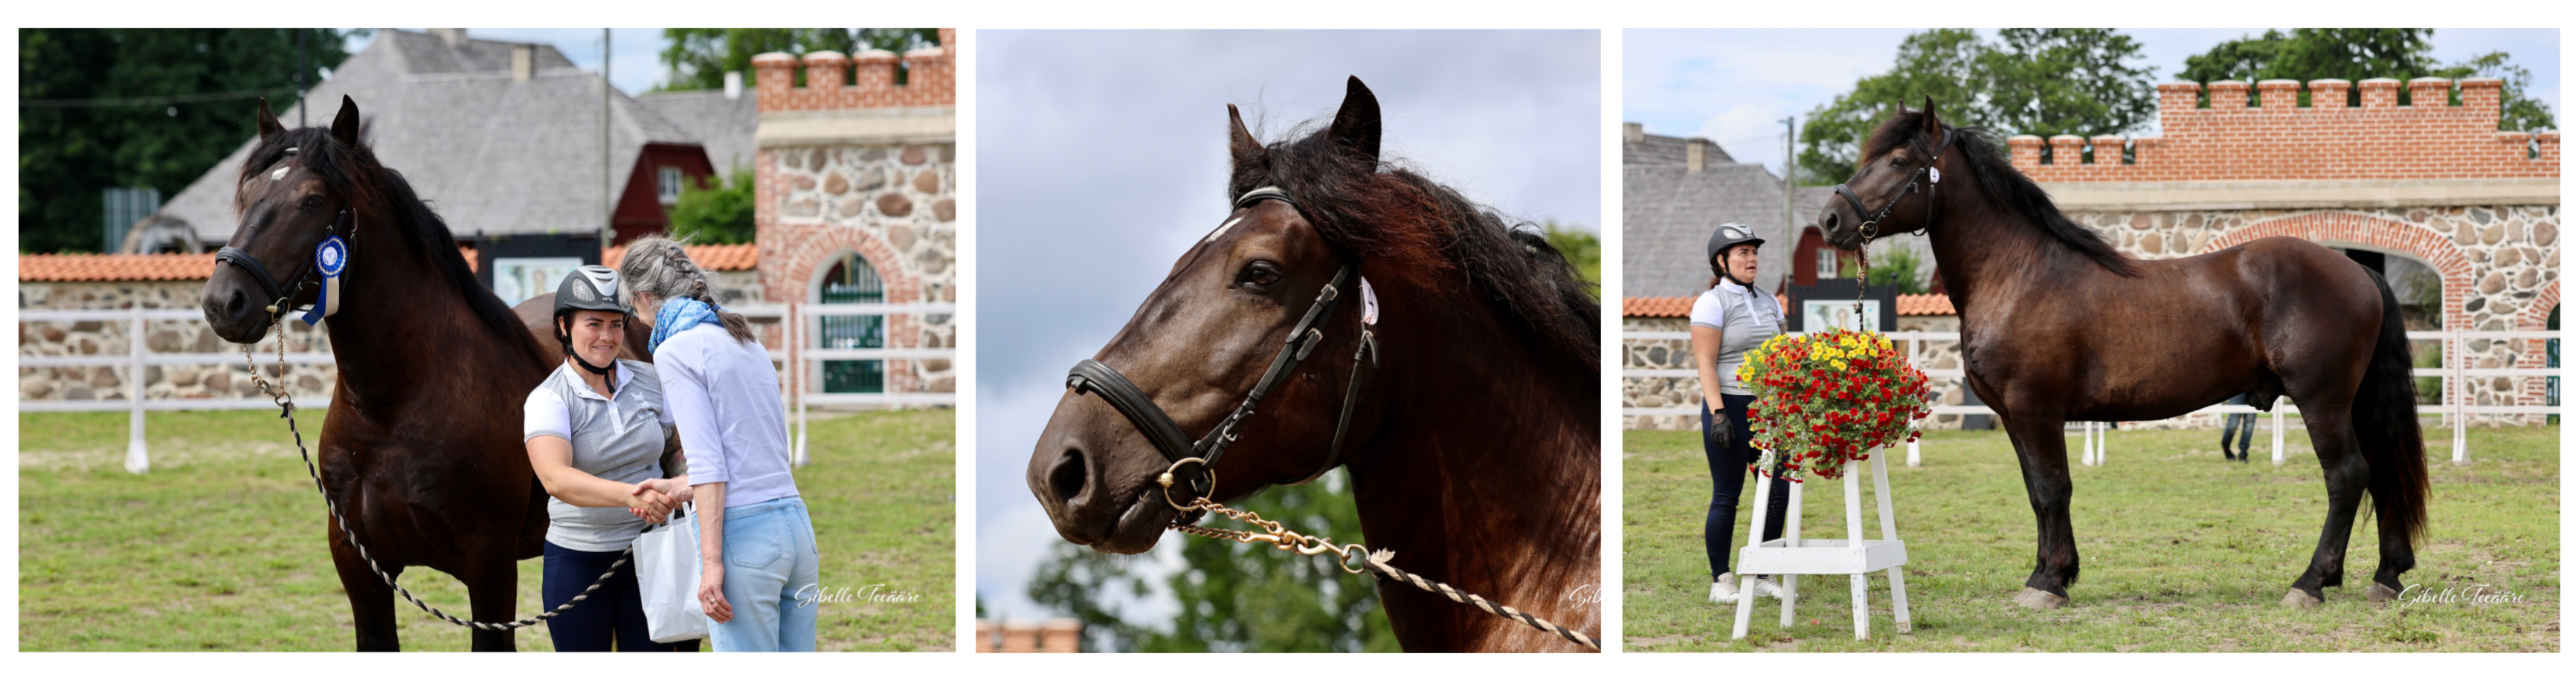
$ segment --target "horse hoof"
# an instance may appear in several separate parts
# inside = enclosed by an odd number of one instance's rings
[[[2399,590],[2390,588],[2386,585],[2378,582],[2374,582],[2365,590],[2365,597],[2370,601],[2376,603],[2385,603],[2399,598],[2402,592]]]
[[[2322,600],[2298,589],[2292,589],[2284,597],[2281,602],[2282,606],[2306,609],[2315,608],[2321,605]]]
[[[2025,608],[2045,610],[2059,608],[2066,604],[2068,599],[2064,596],[2033,588],[2026,587],[2015,597],[2015,603]]]

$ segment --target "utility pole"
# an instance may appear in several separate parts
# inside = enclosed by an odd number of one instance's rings
[[[601,150],[602,170],[602,218],[600,222],[599,253],[603,256],[612,243],[614,237],[612,181],[612,101],[614,94],[610,76],[613,51],[611,47],[611,29],[602,28],[602,58],[600,78],[603,93],[602,100]]]
[[[1784,225],[1781,237],[1795,242],[1795,238],[1789,234],[1796,231],[1797,225],[1794,207],[1795,203],[1796,175],[1796,157],[1795,153],[1797,132],[1793,116],[1782,119],[1785,129],[1783,137],[1784,148],[1783,165]]]
[[[309,70],[308,53],[306,45],[307,35],[312,29],[297,28],[295,34],[297,54],[297,69],[294,75],[294,81],[297,91],[298,128],[307,126],[306,119],[305,102],[307,91],[305,79]]]

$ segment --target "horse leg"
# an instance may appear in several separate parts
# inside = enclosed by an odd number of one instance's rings
[[[2370,482],[2368,462],[2357,452],[2348,407],[2321,404],[2312,406],[2302,404],[2304,421],[2322,468],[2329,497],[2327,515],[2319,541],[2308,568],[2295,582],[2281,602],[2286,606],[2314,607],[2323,601],[2323,587],[2341,586],[2345,558],[2360,499]]]
[[[392,588],[383,581],[348,542],[347,537],[335,519],[326,528],[335,568],[351,606],[356,651],[394,652],[400,649],[396,618],[396,609]],[[386,566],[385,572],[396,577],[402,572],[403,566]]]
[[[513,547],[475,556],[473,578],[468,584],[470,609],[475,622],[506,623],[516,620],[517,560],[509,555]],[[513,631],[472,629],[471,649],[478,652],[509,652],[517,650]]]
[[[2071,527],[2070,510],[2072,487],[2063,434],[2063,416],[2053,412],[2033,413],[2016,409],[2017,413],[2003,419],[2014,444],[2037,525],[2037,557],[2035,568],[2014,601],[2027,608],[2056,608],[2068,602],[2067,586],[2075,582],[2080,572],[2079,557]]]

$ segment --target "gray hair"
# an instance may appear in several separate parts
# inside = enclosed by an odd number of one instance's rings
[[[663,236],[651,235],[630,242],[619,267],[621,279],[619,293],[633,306],[637,294],[650,295],[661,301],[686,297],[715,305],[712,290],[715,276],[691,260],[680,242]],[[718,309],[719,316],[725,329],[739,341],[747,343],[754,340],[747,319],[735,313]]]

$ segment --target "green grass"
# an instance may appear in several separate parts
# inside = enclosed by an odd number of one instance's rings
[[[19,624],[21,649],[33,651],[346,651],[353,645],[347,605],[323,539],[325,511],[274,412],[154,412],[148,419],[153,471],[140,477],[122,471],[126,413],[35,413],[19,415]],[[822,560],[821,585],[831,588],[884,584],[880,591],[919,596],[913,603],[824,603],[818,621],[818,649],[948,651],[954,649],[954,413],[938,410],[856,414],[811,422],[813,462],[795,476],[811,513]],[[405,604],[397,609],[406,650],[466,650],[469,634]],[[416,568],[404,574],[402,582],[434,607],[462,613],[467,605],[462,585],[441,572]],[[538,614],[542,560],[520,561],[519,616]],[[519,650],[551,650],[543,626],[517,631]],[[319,415],[300,415],[309,433],[319,426]]]
[[[2361,523],[2348,554],[2345,587],[2327,589],[2327,603],[2312,611],[2277,605],[2309,561],[2326,509],[2321,473],[2303,433],[2291,432],[2286,465],[2268,465],[2268,433],[2258,437],[2253,464],[2221,461],[2214,431],[2118,431],[2110,434],[2107,466],[2076,466],[2072,518],[2084,566],[2067,608],[2038,613],[2011,604],[2033,565],[2035,527],[2010,443],[2001,433],[1945,431],[1925,435],[1922,467],[1904,468],[1902,447],[1892,450],[1889,470],[1898,530],[1908,547],[1907,584],[1914,631],[1894,635],[1885,573],[1870,576],[1871,638],[1853,640],[1849,576],[1802,576],[1796,625],[1782,629],[1776,599],[1758,603],[1747,639],[1729,640],[1735,609],[1710,603],[1701,528],[1711,487],[1706,462],[1694,432],[1632,431],[1625,433],[1624,639],[1629,651],[2182,651],[2556,651],[2560,649],[2559,426],[2470,430],[2470,465],[2448,462],[2450,432],[2428,428],[2433,482],[2429,532],[2406,583],[2464,591],[2479,584],[2521,596],[2523,603],[2428,603],[2376,606],[2360,598],[2377,563],[2375,518]],[[1802,526],[1807,537],[1844,538],[1842,484],[1815,480],[1806,491]],[[1875,495],[1863,482],[1865,532],[1877,539]],[[1752,512],[1745,508],[1734,525],[1740,542]]]

